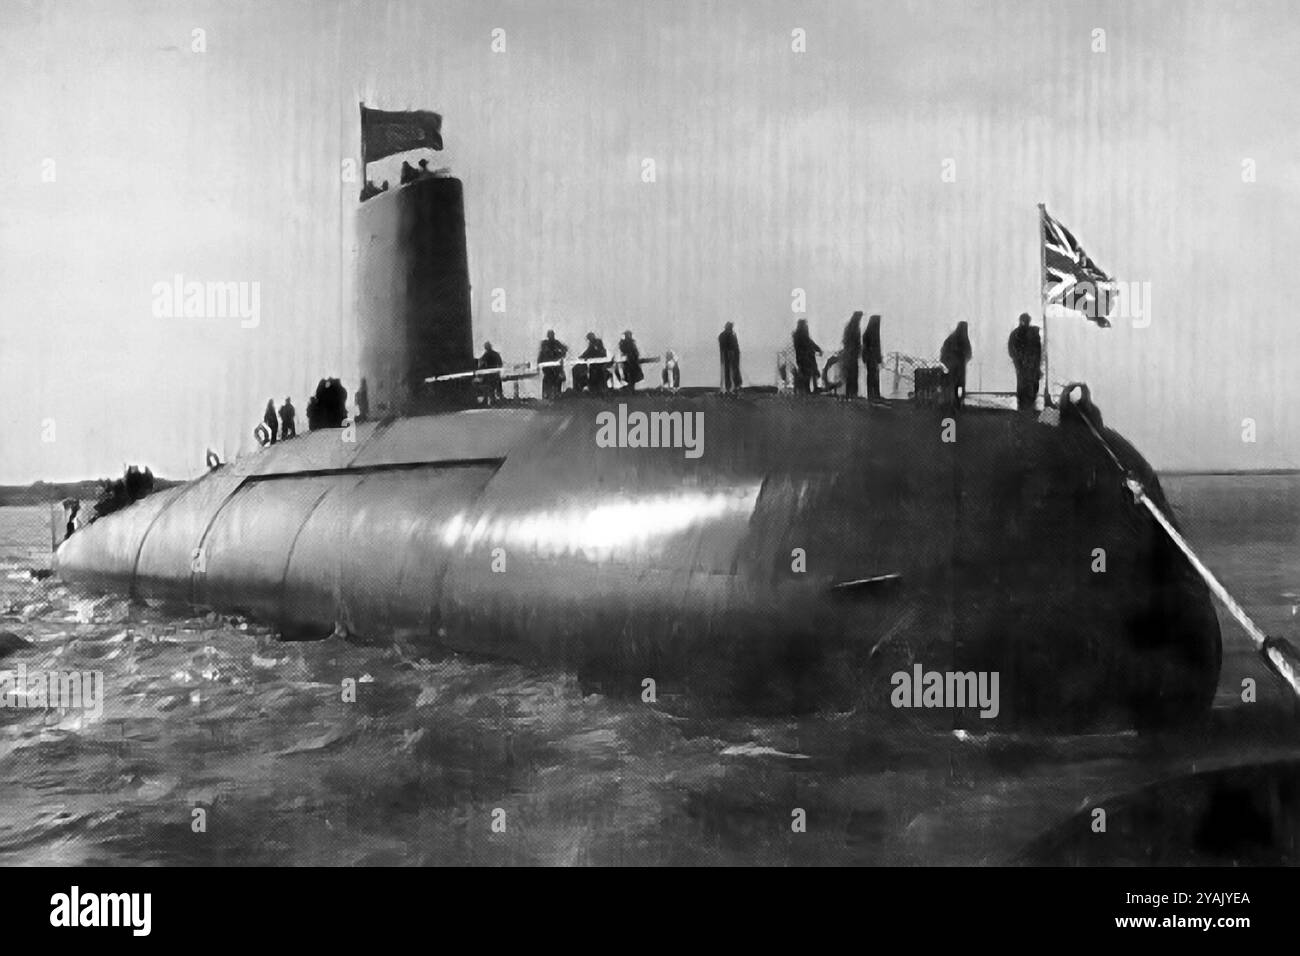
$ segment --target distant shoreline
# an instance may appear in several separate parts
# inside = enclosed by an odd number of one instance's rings
[[[26,506],[57,503],[69,497],[84,501],[97,499],[102,495],[105,478],[67,482],[49,482],[39,481],[26,485],[0,485],[0,506]],[[161,478],[154,478],[154,491],[161,490],[183,483],[178,481]]]
[[[1294,468],[1278,468],[1276,469],[1258,469],[1236,470],[1229,469],[1187,470],[1178,469],[1158,470],[1157,475],[1161,477],[1180,477],[1209,476],[1235,477],[1254,476],[1295,476],[1300,475],[1300,469]]]

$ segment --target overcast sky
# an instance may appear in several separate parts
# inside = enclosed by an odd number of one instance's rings
[[[910,3],[646,2],[160,2],[0,2],[0,464],[0,482],[97,477],[136,461],[178,478],[199,472],[207,446],[228,457],[245,448],[268,396],[292,395],[301,413],[318,377],[337,373],[355,391],[352,234],[358,183],[345,181],[344,161],[359,156],[357,104],[441,111],[446,150],[432,159],[464,180],[477,345],[489,338],[510,362],[530,358],[547,327],[575,346],[590,327],[612,339],[632,327],[645,354],[679,351],[687,384],[717,384],[716,336],[724,320],[736,321],[747,382],[767,384],[793,324],[792,289],[803,289],[813,336],[830,349],[853,309],[883,313],[884,348],[932,357],[956,320],[970,321],[973,385],[1012,387],[1005,340],[1020,311],[1038,312],[1037,202],[1070,226],[1102,268],[1151,292],[1144,316],[1102,331],[1078,318],[1050,318],[1053,379],[1085,379],[1106,416],[1161,468],[1300,467],[1300,329],[1289,288],[1300,238],[1300,14],[1292,2],[1233,4],[1223,0]],[[154,316],[153,287],[180,274],[188,280],[260,283],[260,324]],[[492,312],[492,289],[505,289],[506,313]],[[643,182],[643,160],[654,159],[656,181]],[[397,159],[374,169],[396,182]],[[1254,420],[1255,442],[1243,442],[1243,419]],[[504,30],[505,51],[493,52],[493,30]]]

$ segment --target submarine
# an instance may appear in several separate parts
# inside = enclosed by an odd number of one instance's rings
[[[764,714],[852,708],[972,730],[1031,726],[1068,729],[1181,725],[1207,715],[1220,677],[1219,623],[1203,580],[1125,488],[1116,460],[1168,514],[1155,473],[1132,445],[1071,396],[1043,416],[989,408],[947,410],[916,402],[841,401],[762,390],[578,394],[477,408],[465,383],[430,386],[428,381],[474,366],[462,183],[432,175],[370,198],[357,210],[359,372],[369,391],[373,420],[311,431],[215,468],[197,479],[149,495],[76,531],[57,547],[53,568],[70,585],[151,602],[243,614],[274,626],[287,638],[398,639],[433,648],[571,671],[600,691],[636,698],[651,680],[659,696],[695,707]],[[999,675],[997,713],[899,708],[890,699],[897,675],[918,670]],[[639,411],[673,435],[678,423],[696,423],[693,443],[609,441],[610,415],[625,423]]]

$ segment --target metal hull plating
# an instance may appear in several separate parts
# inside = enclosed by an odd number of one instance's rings
[[[1187,719],[1208,709],[1219,674],[1219,631],[1206,589],[1125,492],[1116,471],[1081,425],[1046,426],[1018,414],[970,410],[957,416],[952,442],[937,411],[805,399],[647,396],[625,399],[628,410],[703,414],[701,457],[678,448],[600,447],[597,417],[619,401],[576,398],[531,407],[447,413],[361,426],[354,432],[312,432],[131,506],[80,531],[58,549],[59,575],[89,587],[251,614],[296,635],[325,635],[338,627],[366,639],[399,636],[475,653],[573,668],[612,691],[634,694],[652,677],[660,697],[681,693],[693,702],[767,711],[854,705],[890,710],[891,675],[919,663],[927,670],[999,671],[1002,701],[994,722],[963,712],[966,727],[1028,722],[1073,726]],[[1122,438],[1106,433],[1128,465],[1159,488],[1149,468]],[[909,712],[952,724],[951,710]]]

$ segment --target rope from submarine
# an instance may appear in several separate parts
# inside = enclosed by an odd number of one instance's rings
[[[1297,667],[1300,653],[1285,639],[1267,635],[1253,620],[1197,555],[1150,496],[1142,483],[1120,460],[1085,410],[1091,405],[1089,389],[1085,383],[1071,383],[1062,390],[1061,406],[1074,410],[1123,476],[1124,484],[1133,496],[1135,503],[1145,507],[1170,540],[1184,555],[1201,578],[1243,629],[1270,670],[1280,678],[1296,696],[1300,699],[1300,671]],[[1075,389],[1080,389],[1081,399],[1077,402],[1070,397]]]

